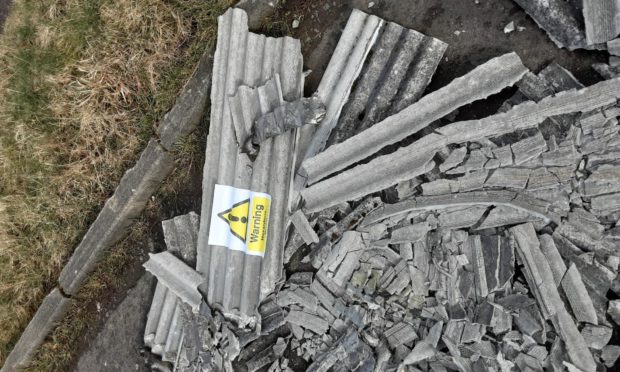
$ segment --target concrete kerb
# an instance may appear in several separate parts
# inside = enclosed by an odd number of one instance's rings
[[[69,298],[65,297],[57,287],[51,293],[46,296],[39,308],[9,355],[0,371],[5,372],[16,371],[22,368],[28,364],[47,335],[53,328],[55,323],[63,318],[71,302]]]

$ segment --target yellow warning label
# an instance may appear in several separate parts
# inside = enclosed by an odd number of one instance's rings
[[[222,218],[228,225],[230,229],[231,233],[240,239],[245,242],[246,241],[248,216],[249,212],[250,198],[235,204],[230,208],[220,213],[218,213],[218,217]]]
[[[213,208],[211,214],[211,224],[209,230],[208,244],[212,246],[224,246],[231,250],[240,251],[250,255],[264,256],[266,249],[268,236],[268,221],[270,216],[271,196],[267,194],[225,185],[216,184],[213,197]]]
[[[248,238],[246,241],[248,252],[249,253],[257,255],[264,255],[266,246],[268,223],[270,208],[270,199],[266,197],[260,197],[256,196],[252,198],[252,204],[251,213],[249,217],[248,234]]]

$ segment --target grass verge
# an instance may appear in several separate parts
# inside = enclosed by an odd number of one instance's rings
[[[0,37],[0,330],[0,366],[45,295],[55,285],[59,272],[107,197],[111,195],[124,171],[131,167],[152,133],[152,127],[171,106],[180,88],[203,51],[212,46],[216,32],[216,18],[232,1],[225,0],[16,0]],[[111,252],[88,283],[82,303],[75,306],[42,350],[31,370],[63,370],[74,356],[76,343],[88,324],[87,304],[116,283],[132,252],[126,248],[149,231],[143,220],[127,239]],[[183,150],[180,161],[188,162],[194,154]]]

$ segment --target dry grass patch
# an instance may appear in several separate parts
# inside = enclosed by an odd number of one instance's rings
[[[152,127],[171,106],[178,91],[203,51],[212,46],[216,30],[216,18],[232,1],[224,0],[16,0],[0,40],[0,330],[0,365],[47,292],[54,287],[59,272],[104,201],[113,191],[124,171],[132,165],[152,133]],[[61,348],[83,330],[84,312],[74,311],[68,316],[75,329],[64,328],[66,335],[55,347]],[[99,284],[113,276],[105,274],[128,258],[121,254],[112,258],[114,265],[103,265],[98,274]],[[68,361],[71,349],[55,350],[59,360]]]

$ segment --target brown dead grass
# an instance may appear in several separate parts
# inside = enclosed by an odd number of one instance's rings
[[[0,365],[46,293],[54,287],[59,272],[104,201],[113,191],[124,171],[130,167],[153,132],[151,127],[171,106],[177,93],[203,51],[212,45],[216,29],[216,18],[232,1],[224,0],[16,0],[0,42]],[[64,335],[47,345],[40,359],[49,364],[38,363],[36,370],[62,370],[62,365],[70,359],[71,350],[66,346],[84,330],[85,313],[74,309],[59,332]],[[126,255],[113,255],[89,284],[93,294],[105,287],[113,267],[121,267]]]

